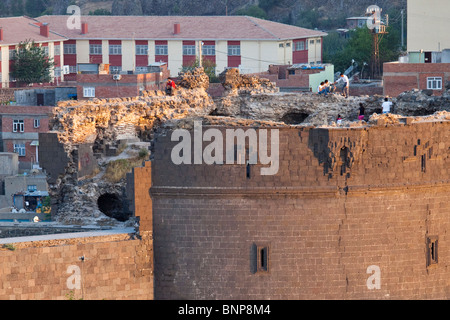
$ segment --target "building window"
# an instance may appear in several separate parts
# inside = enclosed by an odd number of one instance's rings
[[[148,73],[148,67],[142,66],[138,67],[135,68],[136,73],[140,73],[140,74],[144,73]]]
[[[9,52],[9,58],[10,60],[14,60],[16,57],[16,50],[14,49],[10,49]]]
[[[166,45],[155,45],[155,55],[168,55],[168,46]]]
[[[228,56],[239,56],[241,55],[240,50],[240,45],[228,45]]]
[[[13,120],[13,132],[24,132],[24,120]]]
[[[102,55],[102,45],[100,44],[90,44],[90,55]]]
[[[64,54],[76,54],[76,44],[64,44]]]
[[[61,67],[55,67],[54,70],[54,76],[57,77],[61,77]]]
[[[194,55],[196,54],[195,45],[183,45],[183,55]]]
[[[49,47],[47,46],[43,46],[40,48],[43,48],[44,54],[44,55],[48,57],[49,55]]]
[[[289,42],[287,42],[286,45],[286,47],[291,47],[291,43]]]
[[[282,43],[280,43],[279,46],[279,48],[284,48],[284,44]]]
[[[27,185],[27,191],[29,192],[33,192],[37,191],[37,186],[35,185]]]
[[[95,97],[95,87],[83,87],[83,96],[86,97]]]
[[[14,151],[16,154],[17,152],[19,156],[25,156],[26,152],[25,154],[25,144],[14,144]]]
[[[136,45],[136,55],[147,55],[148,53],[148,45]]]
[[[122,67],[120,66],[110,66],[110,74],[120,74],[122,70]]]
[[[321,40],[320,39],[316,39],[316,44],[320,44]]]
[[[58,44],[56,45],[54,45],[54,55],[56,56],[60,55],[60,45]]]
[[[426,238],[427,245],[427,249],[426,247],[427,253],[427,267],[438,264],[438,237],[436,236],[430,236]]]
[[[442,77],[428,77],[427,80],[427,89],[436,90],[441,90],[442,88]]]
[[[258,259],[257,266],[258,266],[257,270],[260,271],[267,272],[268,270],[268,256],[269,250],[268,246],[263,246],[265,247],[258,247],[258,249],[257,253]]]
[[[69,65],[69,73],[77,73],[77,66]]]
[[[34,128],[39,128],[40,126],[40,119],[34,119]]]
[[[308,40],[305,40],[305,50],[308,50]]]
[[[310,39],[310,44],[314,44],[315,43],[313,38],[311,41]]]
[[[262,245],[253,244],[251,250],[252,261],[251,266],[251,272],[254,273],[265,273],[269,272],[269,245],[266,244]]]
[[[305,42],[301,41],[297,42],[296,43],[296,51],[301,51],[305,50]]]
[[[109,45],[109,54],[112,55],[121,55],[122,53],[122,46],[120,45]]]
[[[215,45],[206,45],[202,46],[202,54],[205,55],[211,55],[211,56],[215,55]]]

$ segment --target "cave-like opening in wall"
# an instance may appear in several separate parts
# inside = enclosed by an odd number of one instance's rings
[[[305,120],[309,115],[309,114],[301,112],[291,112],[287,113],[279,120],[286,123],[287,124],[291,125],[300,124],[304,122]]]
[[[117,195],[113,193],[105,193],[98,197],[97,203],[99,210],[106,215],[119,221],[123,222],[129,219],[130,213],[125,210],[123,200]]]

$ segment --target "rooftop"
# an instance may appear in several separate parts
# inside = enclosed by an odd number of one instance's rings
[[[270,21],[247,16],[81,16],[81,22],[89,24],[87,34],[81,34],[81,30],[67,28],[67,21],[70,16],[64,15],[48,15],[36,18],[38,21],[48,23],[53,30],[71,39],[123,39],[146,40],[251,40],[284,40],[328,35],[323,32]],[[180,30],[179,34],[174,34],[174,27],[175,23],[180,23]]]
[[[20,43],[31,39],[35,41],[35,43],[40,43],[52,41],[63,41],[68,39],[63,36],[54,32],[54,31],[50,26],[49,37],[42,36],[40,33],[40,27],[37,21],[31,18],[25,17],[8,17],[6,18],[0,18],[0,26],[3,30],[3,41],[0,41],[0,45],[16,45]]]

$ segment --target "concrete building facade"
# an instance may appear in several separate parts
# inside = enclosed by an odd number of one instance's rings
[[[408,0],[407,5],[407,51],[410,53],[414,53],[418,54],[422,51],[424,53],[439,52],[446,48],[450,48],[450,38],[448,35],[448,30],[450,27],[450,21],[448,18],[448,13],[450,10],[450,3],[445,0],[432,0],[428,1],[414,0]],[[423,59],[425,59],[425,54],[423,54]]]
[[[77,99],[102,98],[125,97],[132,97],[139,96],[143,91],[150,90],[164,90],[167,80],[170,75],[167,65],[164,63],[157,66],[155,72],[150,72],[143,74],[117,74],[113,75],[109,74],[76,74],[77,86]]]
[[[64,45],[64,61],[69,67],[73,79],[76,72],[87,72],[99,64],[109,64],[110,73],[145,73],[149,64],[155,62],[166,62],[172,76],[176,76],[183,66],[188,66],[201,57],[215,63],[217,74],[230,67],[239,67],[243,73],[265,72],[270,64],[322,63],[322,39],[326,33],[245,16],[107,16],[82,16],[80,29],[68,29],[67,24],[68,16],[43,16],[36,19],[40,22],[46,23],[69,39]]]
[[[443,0],[422,1],[418,0],[408,0],[407,5],[407,47],[408,55],[402,58],[397,62],[385,63],[383,67],[384,95],[396,96],[402,92],[414,89],[423,90],[431,90],[433,95],[442,95],[449,79],[450,69],[450,58],[449,54],[450,44],[450,38],[447,31],[450,26],[450,22],[447,18],[447,13],[450,9],[450,2]]]

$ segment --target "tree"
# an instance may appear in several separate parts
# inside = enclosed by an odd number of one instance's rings
[[[97,9],[92,12],[91,10],[89,13],[89,15],[111,15],[111,12],[106,9],[102,8],[101,9]]]
[[[36,17],[40,15],[47,9],[45,4],[43,0],[26,0],[25,7],[26,12],[29,16]]]
[[[44,48],[36,44],[32,41],[29,40],[25,42],[21,42],[16,50],[12,71],[12,75],[19,84],[44,83],[52,81],[51,70],[54,66],[53,60],[46,55]]]
[[[371,32],[367,27],[364,27],[351,31],[350,38],[341,51],[334,52],[325,46],[335,45],[336,42],[330,41],[324,41],[324,62],[334,64],[336,71],[344,72],[349,67],[352,65],[352,59],[356,62],[361,69],[365,62],[367,65],[365,68],[366,71],[370,70],[371,59],[373,52],[373,36]],[[385,34],[381,39],[379,47],[380,53],[380,62],[382,67],[382,63],[397,60],[399,55],[399,38],[398,33],[390,27],[387,29],[389,33]]]
[[[265,11],[255,4],[244,9],[237,10],[235,14],[236,15],[244,15],[251,16],[262,19],[267,19],[267,15]]]
[[[215,82],[219,82],[219,80],[217,76],[216,75],[216,64],[212,61],[203,57],[202,60],[202,66],[206,75],[208,75],[209,78],[211,83]],[[199,59],[197,56],[194,61],[191,63],[187,65],[183,65],[181,71],[185,72],[188,71],[195,69],[195,68],[200,66]]]

